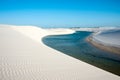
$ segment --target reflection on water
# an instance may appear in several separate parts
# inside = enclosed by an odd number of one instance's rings
[[[92,32],[78,31],[77,32],[73,34],[63,35],[55,35],[47,36],[42,39],[44,44],[57,50],[63,52],[63,53],[78,59],[93,65],[105,70],[106,70],[115,74],[120,75],[120,56],[118,55],[117,55],[103,51],[99,49],[98,49],[87,42],[86,43],[85,38],[89,36],[91,33]]]

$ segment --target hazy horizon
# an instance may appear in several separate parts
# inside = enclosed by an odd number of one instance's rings
[[[32,25],[44,27],[90,27],[109,26],[120,26],[120,1],[118,0],[16,0],[1,0],[0,3],[0,24],[4,24],[19,25]]]

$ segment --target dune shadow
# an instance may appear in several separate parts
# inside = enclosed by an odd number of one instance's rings
[[[85,41],[86,37],[87,37],[93,32],[80,31],[76,31],[76,32],[72,34],[60,35],[54,35],[46,36],[42,38],[43,43],[48,46],[61,52],[65,54],[73,57],[80,60],[88,63],[94,66],[98,67],[102,69],[118,75],[120,75],[120,56],[107,52],[101,50],[93,46],[87,42],[86,43],[86,39]]]

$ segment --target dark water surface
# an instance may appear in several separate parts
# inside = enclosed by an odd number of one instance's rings
[[[93,46],[87,42],[86,42],[85,38],[89,36],[92,33],[90,32],[82,31],[78,31],[73,34],[63,35],[55,35],[47,36],[42,39],[43,43],[50,47],[54,48],[55,49],[64,53],[65,54],[73,57],[88,63],[95,66],[105,70],[111,72],[115,74],[120,75],[120,55],[118,55],[111,53],[103,51]]]

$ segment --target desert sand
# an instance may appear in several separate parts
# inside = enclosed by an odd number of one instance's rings
[[[120,28],[116,28],[116,29],[107,30],[98,32],[98,34],[93,35],[93,38],[96,40],[109,46],[120,47]]]
[[[96,33],[92,33],[94,34],[92,35],[91,36],[87,38],[87,41],[94,45],[95,46],[103,50],[115,53],[120,54],[120,29],[118,28],[114,29],[107,30],[101,31],[100,31]]]
[[[67,32],[63,29],[62,31],[50,31],[33,26],[8,26],[10,25],[5,26],[1,25],[0,28],[0,80],[104,80],[120,80],[120,77],[111,73],[105,71],[93,66],[81,61],[69,56],[64,54],[49,47],[43,44],[41,40],[44,36],[57,34],[61,33],[59,34],[69,34],[74,32],[75,31],[67,30]]]

